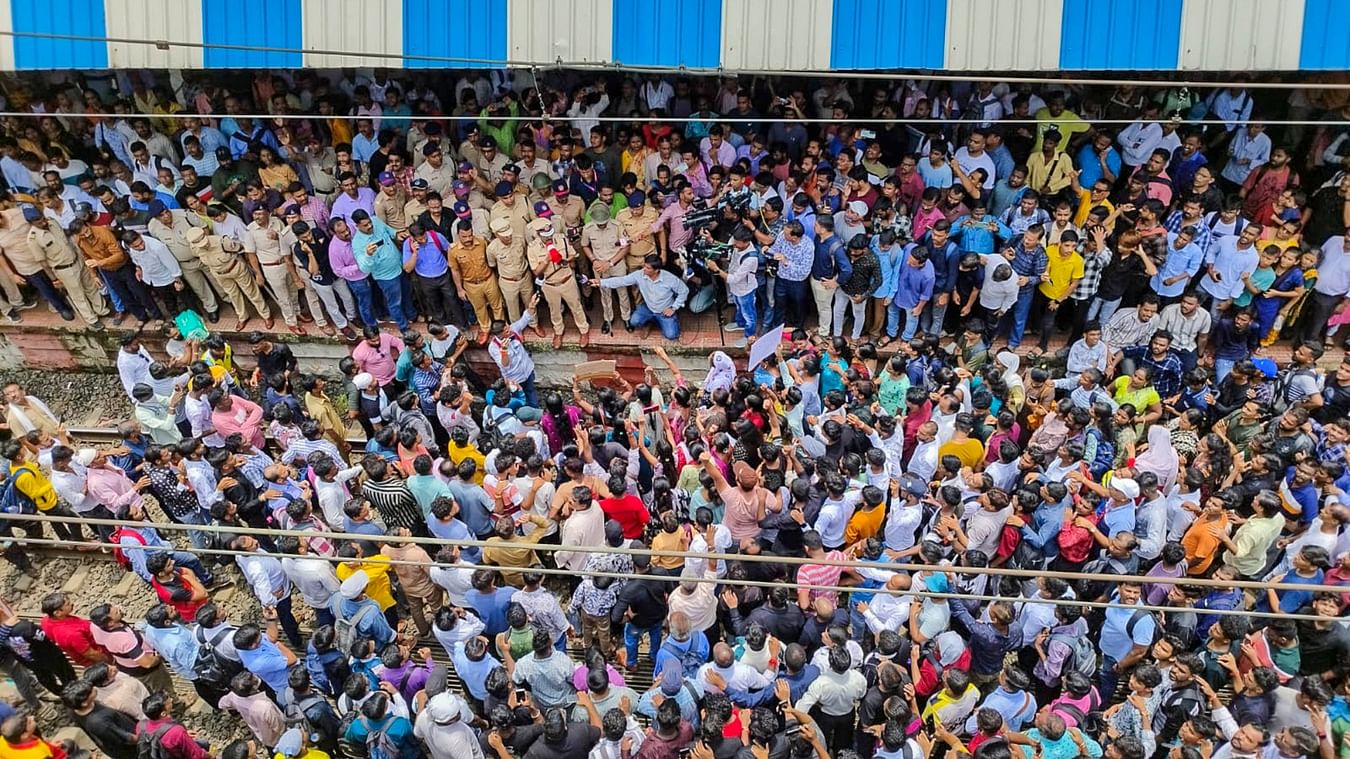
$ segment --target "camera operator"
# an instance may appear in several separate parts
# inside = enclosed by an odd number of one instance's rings
[[[735,323],[725,326],[726,331],[742,331],[747,339],[738,342],[737,347],[741,347],[750,339],[756,338],[756,293],[760,254],[755,244],[755,235],[748,226],[741,224],[736,227],[731,238],[731,250],[727,270],[723,270],[716,259],[709,259],[706,266],[710,272],[724,279],[729,297],[735,305]]]

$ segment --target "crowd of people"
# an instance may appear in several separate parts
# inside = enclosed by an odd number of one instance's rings
[[[1349,531],[1350,360],[1323,367],[1350,285],[1350,151],[1343,90],[1296,90],[1287,107],[1329,126],[1266,134],[1253,92],[914,82],[819,83],[623,78],[560,89],[504,72],[469,74],[442,93],[427,80],[261,72],[243,89],[129,77],[120,100],[70,81],[24,106],[46,116],[11,124],[0,165],[10,189],[0,246],[9,265],[52,306],[98,325],[105,291],[118,315],[175,319],[164,356],[149,352],[138,329],[123,332],[115,366],[131,407],[114,448],[82,447],[49,404],[14,383],[3,388],[4,559],[40,578],[25,542],[48,534],[84,550],[108,549],[157,601],[140,620],[115,603],[42,588],[40,621],[0,604],[0,662],[18,687],[18,703],[0,703],[0,759],[66,759],[33,717],[45,698],[58,698],[101,751],[114,759],[298,758],[495,759],[901,759],[970,753],[982,759],[1330,759],[1350,753]],[[784,324],[777,351],[755,367],[716,351],[696,383],[658,346],[639,383],[618,375],[541,388],[525,336],[546,304],[558,346],[567,310],[586,341],[586,302],[598,293],[604,319],[678,338],[680,311],[730,307],[747,342]],[[328,372],[313,371],[267,331],[230,335],[181,316],[217,323],[221,298],[270,322],[272,299],[292,332],[303,334],[302,289],[313,321],[348,334],[352,351]],[[194,699],[240,717],[251,738],[213,746],[182,725],[187,683]],[[261,607],[260,621],[233,620],[215,593],[233,578]],[[473,342],[486,348],[499,377],[464,360]],[[1292,358],[1278,364],[1266,349],[1286,334]],[[1091,122],[1139,118],[1116,133]]]

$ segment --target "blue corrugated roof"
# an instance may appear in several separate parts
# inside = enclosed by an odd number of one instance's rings
[[[293,49],[299,50],[303,45],[302,0],[202,0],[202,38],[205,43]],[[211,68],[297,68],[303,65],[303,54],[299,52],[276,52],[206,47],[204,51],[204,66]]]
[[[507,55],[508,0],[403,0],[403,52],[408,55],[441,56],[488,60],[505,60]],[[416,60],[405,60],[405,66],[411,68],[469,68],[492,67],[488,64]]]
[[[722,0],[667,0],[659,4],[646,0],[613,0],[613,26],[612,59],[627,64],[642,65],[716,67],[721,64]]]
[[[1065,0],[1063,8],[1060,56],[1060,66],[1065,69],[1108,70],[1152,70],[1175,69],[1178,64],[1183,0]]]
[[[63,34],[94,37],[106,36],[104,0],[47,0],[41,3],[34,0],[14,0],[11,4],[11,21],[13,32],[21,33]],[[15,64],[18,69],[102,69],[108,67],[107,44],[102,41],[94,41],[14,36],[14,50]]]
[[[837,69],[942,68],[945,60],[947,10],[947,0],[835,0],[832,23],[831,67]]]
[[[1303,70],[1337,70],[1350,69],[1350,36],[1346,32],[1345,10],[1347,4],[1341,0],[1305,0],[1299,66]]]

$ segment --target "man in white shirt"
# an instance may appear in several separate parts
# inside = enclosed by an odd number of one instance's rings
[[[335,620],[331,608],[333,595],[339,591],[340,583],[330,562],[311,556],[307,537],[281,536],[276,541],[278,552],[282,555],[281,564],[284,573],[300,592],[305,602],[314,612],[317,626],[334,624]]]
[[[240,553],[236,554],[235,560],[240,570],[262,607],[266,616],[269,609],[274,610],[278,621],[292,644],[299,648],[303,643],[300,628],[292,613],[291,590],[290,581],[280,560],[269,554],[260,547],[257,540],[252,535],[239,535],[230,542],[229,548]]]
[[[956,151],[954,159],[968,176],[978,168],[985,170],[985,177],[981,187],[987,190],[992,190],[996,180],[996,166],[992,158],[985,149],[987,133],[982,129],[971,132],[965,145]]]
[[[1144,107],[1141,119],[1126,126],[1117,137],[1117,142],[1121,149],[1122,163],[1128,168],[1123,171],[1123,176],[1132,176],[1138,168],[1146,163],[1163,138],[1162,126],[1157,122],[1160,111],[1158,103],[1148,102]]]

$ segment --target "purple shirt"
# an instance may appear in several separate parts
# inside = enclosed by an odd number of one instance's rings
[[[352,198],[344,192],[339,194],[332,207],[330,219],[343,218],[350,225],[354,227],[354,223],[351,219],[351,214],[360,209],[365,210],[372,218],[376,216],[373,204],[376,198],[375,192],[368,187],[359,187],[356,199]]]
[[[448,270],[448,263],[446,255],[449,245],[445,237],[434,230],[426,230],[427,243],[419,247],[414,271],[417,275],[427,278],[435,278],[445,275]],[[402,261],[406,265],[412,255],[412,246],[415,241],[410,237],[404,241],[402,248]]]
[[[401,666],[396,668],[382,667],[378,676],[381,681],[394,685],[408,702],[412,703],[417,692],[424,689],[430,676],[430,669],[425,665],[409,659]]]
[[[358,281],[365,280],[367,275],[361,271],[356,262],[354,257],[351,240],[345,241],[335,236],[331,238],[328,251],[330,267],[336,275],[347,281]]]

